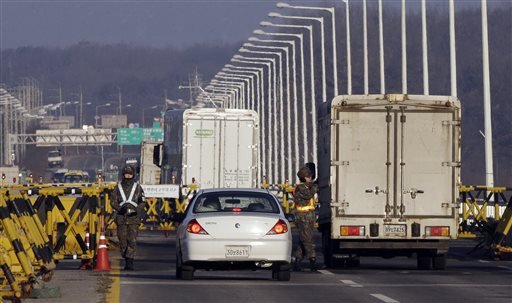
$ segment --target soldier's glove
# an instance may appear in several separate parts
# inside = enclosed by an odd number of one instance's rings
[[[122,207],[118,210],[118,214],[121,215],[125,215],[127,213],[127,209],[126,207]]]

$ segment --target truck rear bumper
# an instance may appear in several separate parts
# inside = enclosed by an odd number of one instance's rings
[[[372,251],[373,250],[394,250],[417,252],[427,250],[436,250],[438,254],[446,253],[448,250],[448,245],[449,241],[439,240],[428,241],[422,240],[411,240],[397,241],[381,240],[383,241],[375,240],[338,240],[339,246],[338,245],[339,250],[347,252],[351,251],[364,250]]]

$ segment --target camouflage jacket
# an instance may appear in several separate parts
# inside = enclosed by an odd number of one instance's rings
[[[309,204],[311,198],[315,197],[314,196],[318,191],[318,185],[312,182],[302,182],[304,183],[297,184],[294,191],[294,201],[296,205],[301,206],[305,206]]]
[[[125,204],[122,208],[127,207],[131,208],[137,212],[135,216],[128,216],[125,214],[120,214],[123,213],[120,204],[124,201],[117,185],[113,191],[110,198],[110,202],[113,209],[117,212],[116,222],[117,224],[121,223],[130,224],[139,224],[141,216],[145,211],[145,207],[146,205],[144,192],[140,184],[137,183],[137,187],[133,196],[132,200],[137,204],[136,208],[129,204]],[[120,183],[126,198],[128,199],[134,183],[133,181],[129,182],[124,180],[120,182]]]

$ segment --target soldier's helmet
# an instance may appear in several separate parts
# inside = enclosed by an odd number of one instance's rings
[[[123,168],[122,173],[123,178],[125,178],[125,175],[128,174],[132,175],[132,179],[135,174],[135,170],[131,165],[127,165]]]
[[[305,178],[307,177],[311,177],[312,175],[312,174],[311,170],[307,167],[303,167],[297,172],[297,176],[301,182],[305,182]]]

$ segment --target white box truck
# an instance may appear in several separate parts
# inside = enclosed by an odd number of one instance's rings
[[[340,265],[340,261],[349,266],[359,264],[359,256],[378,256],[387,257],[416,255],[418,269],[445,269],[449,240],[456,239],[458,226],[458,206],[461,158],[460,153],[460,123],[461,119],[460,104],[456,97],[389,94],[388,95],[338,96],[320,108],[318,137],[319,229],[322,234],[323,252],[327,266]]]
[[[155,149],[154,162],[161,167],[161,184],[172,184],[187,185],[195,183],[202,189],[226,187],[235,188],[254,188],[259,186],[259,140],[258,117],[256,111],[240,109],[205,108],[197,108],[193,109],[182,109],[168,110],[164,117],[164,141],[162,146]]]
[[[3,167],[0,167],[0,177],[1,177],[0,181],[2,186],[8,186],[21,183],[20,182],[20,171],[18,166],[7,166]]]
[[[151,142],[143,141],[141,144],[140,166],[139,179],[140,183],[143,184],[153,185],[160,184],[160,177],[161,171],[159,167],[153,163],[153,158],[154,148],[160,143],[156,142]]]

